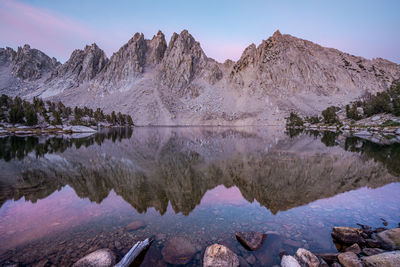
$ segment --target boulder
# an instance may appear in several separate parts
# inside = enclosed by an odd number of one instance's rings
[[[107,267],[114,266],[116,263],[116,256],[112,250],[108,249],[101,249],[93,252],[89,254],[82,258],[72,265],[74,267]]]
[[[332,236],[337,242],[347,244],[352,244],[361,242],[363,240],[361,235],[362,231],[361,229],[352,227],[333,227],[332,233],[331,234]]]
[[[245,247],[250,250],[258,250],[263,244],[267,236],[266,234],[257,232],[236,232],[236,237],[239,242]]]
[[[144,228],[146,226],[144,222],[142,221],[135,221],[130,223],[124,228],[128,231],[133,231],[137,230],[141,228]]]
[[[335,262],[331,264],[330,267],[342,267],[342,265],[337,262]]]
[[[396,228],[388,230],[379,233],[376,235],[376,239],[380,241],[381,245],[381,247],[387,250],[396,250],[400,249],[400,228]]]
[[[362,137],[367,136],[371,136],[372,134],[371,132],[364,130],[362,131],[361,131],[354,133],[355,136],[359,136]]]
[[[331,264],[332,263],[337,261],[338,260],[337,257],[339,254],[340,253],[322,253],[318,254],[314,254],[318,257]]]
[[[293,257],[289,255],[286,255],[282,257],[281,263],[281,267],[301,267],[301,266],[297,260]]]
[[[84,133],[97,132],[97,131],[89,127],[76,125],[74,126],[67,126],[62,129],[65,131],[67,131],[75,133]]]
[[[365,243],[366,243],[368,247],[374,248],[378,248],[382,246],[380,245],[382,245],[380,241],[375,239],[365,239]]]
[[[214,244],[206,248],[203,260],[203,267],[237,267],[239,266],[239,257],[228,248],[222,245],[218,244]]]
[[[362,257],[362,261],[366,267],[375,267],[379,266],[392,267],[396,267],[400,266],[400,251],[395,251],[391,252],[387,252],[366,257]]]
[[[338,259],[341,265],[345,267],[363,267],[363,266],[360,260],[356,254],[352,252],[346,252],[338,255]]]
[[[362,248],[362,253],[367,256],[370,256],[386,252],[385,250],[377,248],[364,248],[363,250]]]
[[[185,238],[181,237],[174,237],[167,242],[161,252],[164,260],[165,261],[171,264],[184,264],[188,263],[196,252],[196,248],[195,247],[190,241]]]
[[[345,249],[345,252],[352,252],[356,254],[357,254],[361,253],[361,249],[359,245],[356,243],[351,246]]]
[[[312,253],[309,251],[303,248],[299,248],[296,253],[294,257],[302,266],[315,267],[319,267],[320,263],[319,259]]]
[[[382,117],[378,116],[374,116],[374,118],[373,116],[371,120],[373,121],[373,122],[378,120]]]

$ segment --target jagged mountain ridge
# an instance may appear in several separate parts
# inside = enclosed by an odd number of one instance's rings
[[[11,71],[22,65],[16,61],[15,51],[9,48],[0,50],[0,84],[9,90],[0,89],[9,94],[18,94],[29,98],[36,96],[61,100],[68,105],[84,105],[103,108],[106,112],[115,110],[130,114],[137,125],[250,125],[282,124],[289,110],[294,109],[305,115],[315,114],[330,105],[344,105],[360,97],[368,92],[373,93],[387,89],[394,80],[400,78],[400,66],[384,59],[369,60],[354,56],[276,31],[272,36],[257,46],[253,44],[246,48],[239,60],[235,62],[229,60],[222,64],[206,56],[200,45],[186,29],[179,34],[174,33],[167,46],[164,34],[160,31],[150,40],[145,39],[143,34],[137,33],[123,46],[108,59],[103,51],[94,44],[82,50],[75,50],[68,61],[61,65],[54,60],[40,68],[35,57],[27,57],[34,67],[32,72],[26,71]],[[26,55],[32,49],[24,47]],[[24,63],[24,68],[29,69],[29,64]]]

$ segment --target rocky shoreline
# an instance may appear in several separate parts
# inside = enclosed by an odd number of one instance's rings
[[[19,135],[32,134],[57,134],[80,133],[96,133],[98,130],[91,127],[80,125],[68,125],[60,126],[62,125],[54,126],[50,125],[45,127],[37,126],[32,126],[10,125],[0,125],[0,135],[13,134]]]
[[[351,267],[400,266],[400,228],[388,229],[384,227],[373,228],[369,226],[358,224],[360,227],[333,227],[331,235],[337,249],[336,253],[321,253],[315,254],[304,248],[298,248],[293,257],[283,250],[280,252],[281,262],[280,267]],[[245,259],[236,254],[226,246],[221,244],[216,243],[209,246],[204,250],[203,263],[203,267],[231,266],[234,267],[252,265],[252,256]],[[167,242],[161,253],[165,262],[175,265],[189,264],[196,251],[195,245],[183,237],[178,237],[173,238]],[[114,266],[117,256],[111,249],[99,249],[89,254],[82,258],[73,265],[74,267],[87,266]],[[261,248],[263,244],[268,238],[269,234],[254,232],[236,232],[236,240],[246,249],[250,251],[255,251]],[[134,224],[126,226],[136,229],[143,226]],[[142,259],[139,259],[134,262],[140,265]],[[279,267],[277,264],[273,267]]]
[[[351,120],[341,120],[342,124],[340,125],[331,125],[321,122],[316,124],[306,123],[301,126],[288,126],[287,129],[293,129],[311,131],[329,131],[343,134],[346,137],[354,136],[371,141],[371,142],[386,145],[396,143],[400,143],[400,118],[389,114],[381,114],[355,122]]]

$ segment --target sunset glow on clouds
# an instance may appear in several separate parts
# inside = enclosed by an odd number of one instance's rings
[[[207,55],[221,62],[227,59],[237,60],[245,48],[252,43],[258,44],[273,34],[276,30],[318,43],[324,46],[337,48],[346,52],[368,58],[381,57],[400,63],[400,55],[397,50],[400,45],[400,36],[398,32],[400,21],[396,12],[400,7],[400,2],[393,0],[376,1],[370,0],[358,0],[350,1],[340,0],[332,2],[312,0],[304,1],[267,1],[256,0],[249,2],[235,0],[205,1],[194,1],[172,0],[136,1],[120,0],[114,1],[90,0],[82,1],[74,0],[66,1],[40,0],[0,0],[0,7],[0,47],[10,46],[15,49],[27,43],[58,59],[63,62],[68,59],[73,50],[95,42],[104,50],[109,57],[131,38],[137,32],[143,32],[146,38],[150,39],[159,30],[163,31],[168,42],[172,33],[187,29],[200,43]]]

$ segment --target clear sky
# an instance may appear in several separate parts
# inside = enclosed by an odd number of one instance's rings
[[[95,42],[110,56],[132,37],[135,32],[143,32],[146,38],[150,38],[161,29],[166,35],[168,41],[173,32],[179,32],[186,28],[199,41],[207,55],[221,62],[227,59],[237,60],[246,46],[252,43],[258,44],[272,35],[275,30],[315,42],[328,47],[333,47],[352,54],[368,58],[381,57],[400,63],[400,0],[337,0],[333,1],[317,0],[263,0],[202,0],[157,0],[126,1],[78,0],[59,1],[51,0],[0,0],[0,47],[9,46],[15,48],[27,43],[62,61],[67,60],[73,50]]]

